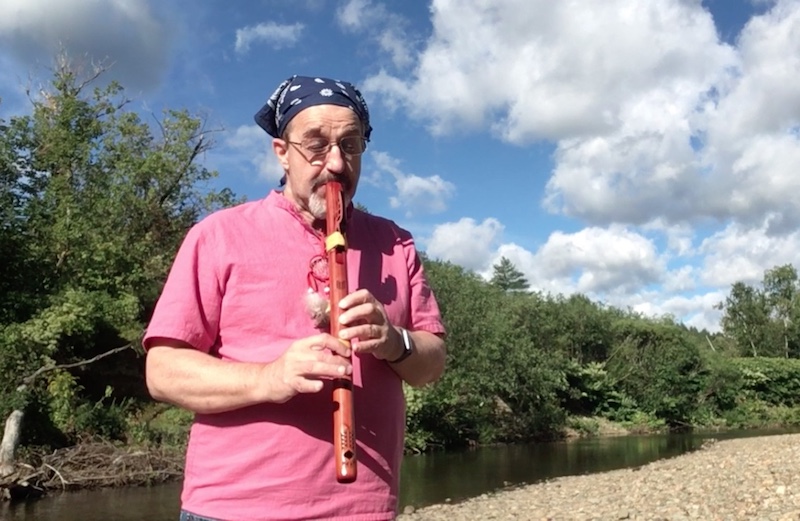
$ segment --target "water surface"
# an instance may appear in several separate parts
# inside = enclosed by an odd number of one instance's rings
[[[585,474],[639,466],[657,460],[676,456],[698,448],[709,438],[721,439],[786,433],[787,431],[742,431],[713,434],[699,434],[632,436],[586,439],[563,442],[490,447],[465,452],[416,455],[404,458],[401,479],[401,509],[407,505],[418,507],[448,501],[457,501],[509,486],[546,480],[561,476]],[[53,494],[36,501],[16,504],[0,503],[0,520],[13,521],[177,521],[179,509],[180,482],[150,487],[134,487]]]

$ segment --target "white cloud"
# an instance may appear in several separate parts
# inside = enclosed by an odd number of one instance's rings
[[[703,240],[699,248],[704,256],[704,262],[702,279],[704,283],[719,287],[728,287],[739,280],[751,284],[761,281],[765,271],[779,265],[791,263],[797,264],[800,247],[800,231],[796,230],[784,235],[770,235],[767,230],[769,223],[765,222],[760,228],[749,228],[733,224]]]
[[[397,27],[390,27],[377,36],[380,48],[390,55],[393,63],[398,69],[404,69],[413,64],[414,59],[412,55],[412,50],[409,45],[407,35]]]
[[[279,24],[272,22],[266,22],[253,26],[249,26],[236,30],[236,34],[235,49],[237,53],[243,54],[248,52],[252,44],[262,42],[269,44],[274,49],[279,49],[295,45],[299,39],[304,29],[304,25],[300,23],[290,24]]]
[[[648,316],[656,317],[665,316],[671,316],[689,326],[702,330],[713,332],[720,330],[721,311],[715,306],[724,300],[727,294],[717,291],[712,291],[707,293],[690,296],[683,296],[661,297],[650,295],[642,299],[641,303],[632,306],[633,310]]]
[[[434,0],[431,7],[433,30],[410,75],[395,75],[385,69],[366,79],[363,90],[378,95],[391,108],[404,108],[409,115],[427,123],[434,135],[491,127],[498,138],[517,145],[545,139],[556,143],[555,166],[546,188],[545,207],[602,227],[611,224],[685,226],[729,221],[757,224],[770,212],[782,215],[774,221],[770,233],[788,233],[800,224],[800,199],[785,196],[800,191],[800,177],[794,173],[800,161],[800,90],[793,87],[800,84],[800,1],[780,0],[763,15],[750,20],[734,47],[719,40],[711,14],[698,2],[659,0],[632,3],[626,0],[613,0],[574,7],[572,3],[543,0],[499,0],[495,2]]]
[[[267,181],[278,182],[284,174],[283,169],[274,154],[271,147],[271,140],[260,127],[253,125],[238,126],[233,132],[227,133],[223,143],[223,149],[220,153],[223,162],[236,163],[244,163],[250,167],[245,170],[253,170],[258,173],[259,177]]]
[[[387,153],[379,151],[369,153],[378,168],[378,175],[386,173],[393,177],[397,195],[391,196],[389,201],[392,208],[405,208],[408,217],[418,213],[440,213],[447,209],[447,201],[455,194],[455,186],[437,175],[425,177],[403,172],[400,168],[400,161]],[[379,184],[378,180],[371,178],[372,184]]]
[[[400,69],[404,69],[413,63],[412,49],[407,29],[410,24],[404,17],[392,12],[382,3],[374,3],[370,0],[349,0],[337,9],[336,18],[339,26],[346,31],[356,33],[366,33],[370,39],[374,41],[382,51],[389,55],[394,66]]]
[[[723,299],[733,282],[758,283],[767,268],[797,262],[800,240],[800,192],[800,65],[800,0],[777,0],[748,22],[732,46],[719,40],[713,20],[700,1],[656,0],[632,3],[624,0],[589,3],[576,10],[571,3],[542,0],[498,0],[494,2],[432,0],[433,31],[409,76],[382,69],[363,82],[364,91],[378,96],[385,105],[426,123],[434,136],[490,128],[497,139],[520,146],[543,140],[554,143],[554,164],[542,202],[547,210],[576,218],[588,227],[576,233],[554,232],[535,253],[495,236],[496,246],[470,260],[450,237],[451,259],[462,258],[486,277],[500,256],[507,256],[526,275],[533,288],[564,294],[580,292],[602,302],[655,315],[672,314],[690,325],[718,331],[720,314],[713,306]]]
[[[27,67],[49,67],[57,53],[64,50],[75,60],[84,60],[111,67],[106,77],[117,79],[128,88],[151,89],[160,82],[168,64],[169,47],[171,43],[169,21],[154,13],[148,0],[60,0],[56,2],[48,0],[4,0],[0,5],[0,40],[3,50]]]
[[[352,31],[359,31],[377,23],[384,13],[382,6],[376,6],[369,0],[350,0],[339,7],[336,13],[336,19],[340,26],[344,29]]]
[[[652,241],[628,229],[614,226],[606,229],[587,228],[575,233],[554,232],[536,254],[536,270],[534,282],[547,287],[563,286],[564,280],[574,280],[574,291],[594,295],[627,294],[651,284],[660,282],[666,269]]]
[[[504,227],[498,220],[490,218],[479,223],[467,217],[458,221],[438,226],[429,240],[427,251],[432,257],[458,264],[478,273],[488,280],[501,257],[507,257],[525,276],[532,290],[556,295],[583,294],[594,301],[656,317],[670,315],[690,326],[711,331],[719,331],[720,311],[713,306],[724,300],[726,292],[716,289],[702,289],[698,280],[703,274],[702,269],[684,266],[669,270],[652,240],[630,230],[617,226],[605,229],[589,228],[570,234],[555,231],[537,251],[532,252],[517,244],[502,242]]]
[[[679,267],[674,270],[666,273],[662,288],[667,293],[679,293],[690,292],[696,289],[698,283],[697,279],[698,275],[698,270],[693,266],[685,265]]]
[[[435,0],[432,6],[434,32],[421,55],[413,77],[407,81],[409,95],[401,100],[418,117],[428,120],[435,131],[446,132],[464,124],[485,125],[487,119],[497,124],[498,132],[507,140],[520,143],[541,138],[559,139],[609,130],[616,125],[622,110],[631,99],[655,89],[679,90],[685,83],[706,82],[715,71],[714,63],[729,63],[730,51],[715,44],[716,34],[711,16],[693,4],[663,0],[634,4],[624,0],[613,0],[575,8],[573,4],[546,0],[502,0],[494,2]],[[382,91],[381,84],[372,84],[375,90]],[[678,79],[665,85],[667,78]]]
[[[492,266],[505,256],[527,277],[532,289],[550,292],[555,294],[579,292],[606,300],[611,297],[630,295],[664,279],[666,268],[652,241],[632,231],[619,227],[612,227],[608,229],[589,228],[570,234],[558,231],[551,234],[546,243],[534,253],[514,243],[502,243],[503,224],[490,217],[479,224],[467,217],[456,222],[439,225],[428,242],[427,252],[434,257],[459,264],[480,273],[487,278],[492,274]]]
[[[436,175],[424,178],[411,174],[397,180],[398,195],[390,198],[390,204],[392,208],[407,208],[407,216],[415,215],[417,209],[423,209],[429,213],[442,213],[446,208],[446,201],[455,190],[455,186]]]
[[[426,251],[431,257],[455,263],[473,271],[485,270],[487,265],[493,257],[493,252],[502,233],[503,227],[501,223],[495,219],[489,218],[480,223],[470,218],[463,218],[456,222],[445,223],[437,226],[427,243]]]

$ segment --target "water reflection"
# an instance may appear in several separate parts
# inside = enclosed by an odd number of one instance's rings
[[[702,436],[663,436],[619,437],[503,447],[491,447],[464,453],[423,455],[405,458],[401,480],[402,504],[420,506],[444,501],[449,498],[455,501],[514,484],[529,483],[567,475],[576,475],[642,465],[658,459],[675,456],[697,448],[702,444]]]
[[[179,512],[179,503],[180,485],[176,483],[150,487],[137,487],[73,492],[60,494],[53,494],[37,501],[11,504],[7,502],[0,503],[0,518],[4,521],[138,521],[146,520],[153,521],[177,521]]]
[[[584,474],[642,465],[660,459],[671,457],[699,448],[708,437],[717,439],[787,433],[783,431],[753,431],[718,434],[696,434],[660,436],[636,436],[590,439],[565,442],[484,448],[468,452],[411,456],[404,458],[401,480],[401,509],[408,504],[419,507],[451,500],[456,501],[511,485],[541,481],[561,476]],[[138,521],[144,519],[152,521],[174,521],[178,519],[180,484],[175,483],[156,487],[113,489],[56,494],[34,502],[14,504],[0,503],[0,519],[11,521]]]

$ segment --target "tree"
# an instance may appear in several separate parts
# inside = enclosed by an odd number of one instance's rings
[[[528,294],[509,294],[475,274],[449,263],[425,260],[426,271],[440,307],[448,336],[448,352],[447,371],[434,387],[411,391],[411,404],[408,417],[409,432],[414,443],[422,444],[421,437],[427,437],[426,442],[450,446],[467,443],[487,443],[549,437],[564,423],[563,413],[559,408],[558,394],[566,386],[561,357],[542,348],[539,337],[528,333],[538,330],[535,326],[527,327],[532,315],[531,309],[538,306],[538,297]]]
[[[79,408],[88,400],[106,395],[107,382],[86,369],[88,362],[106,363],[105,355],[137,346],[174,254],[187,229],[204,214],[236,202],[229,189],[216,190],[207,185],[217,175],[197,163],[212,144],[202,121],[183,110],[168,110],[150,126],[128,109],[122,87],[115,83],[91,89],[105,70],[97,67],[85,74],[65,57],[58,58],[50,87],[32,100],[32,113],[0,122],[0,238],[5,252],[0,263],[0,288],[5,296],[0,305],[0,413],[8,416],[0,464],[8,466],[24,417],[31,427],[22,433],[35,439],[54,429],[63,436],[76,436],[92,422],[78,412],[93,413],[91,408]]]
[[[509,259],[502,256],[498,263],[493,266],[493,274],[490,282],[494,285],[506,291],[525,291],[529,289],[529,284],[521,271],[519,271]]]
[[[780,323],[782,331],[784,356],[788,359],[791,353],[796,357],[800,354],[800,338],[798,333],[800,322],[800,289],[797,270],[790,264],[778,266],[766,271],[763,279],[764,293],[771,310],[771,317]]]
[[[721,322],[722,328],[725,334],[735,339],[740,349],[740,354],[745,355],[749,347],[751,356],[764,355],[763,349],[767,347],[767,331],[769,319],[769,311],[767,303],[762,292],[741,282],[737,282],[732,285],[730,294],[722,305],[724,312]]]
[[[697,411],[704,382],[703,374],[705,369],[699,350],[690,340],[685,332],[671,323],[639,318],[619,319],[614,325],[617,338],[615,350],[607,360],[606,367],[617,388],[635,400],[641,410],[651,412],[671,426],[687,426]]]
[[[730,294],[720,306],[724,311],[722,322],[723,333],[736,341],[742,350],[749,348],[751,356],[772,356],[795,357],[800,356],[800,286],[797,271],[792,265],[787,264],[765,271],[760,289],[741,282],[733,283]]]

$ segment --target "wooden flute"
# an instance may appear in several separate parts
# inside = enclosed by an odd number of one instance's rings
[[[348,294],[348,282],[346,256],[347,251],[346,236],[346,212],[343,189],[340,181],[329,181],[326,186],[326,250],[328,259],[330,282],[330,334],[337,338],[340,330],[339,319],[340,311],[338,302]],[[334,430],[333,435],[334,453],[337,481],[341,483],[351,483],[356,480],[357,472],[356,443],[353,398],[353,384],[351,376],[344,376],[333,380],[333,400],[334,404],[333,421]]]

